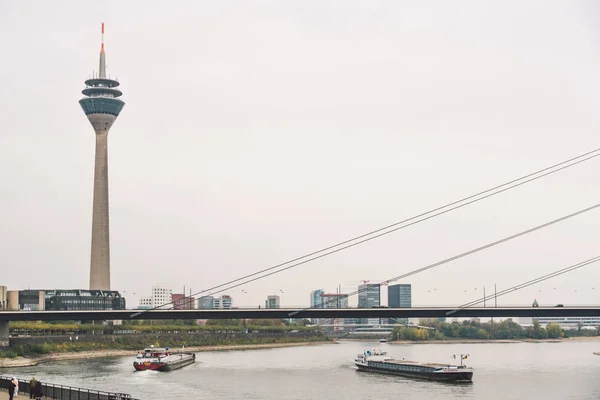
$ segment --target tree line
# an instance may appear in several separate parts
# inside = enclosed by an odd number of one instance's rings
[[[482,323],[475,319],[468,321],[447,323],[443,321],[435,319],[424,319],[420,321],[420,325],[428,328],[406,327],[396,327],[393,331],[393,339],[398,340],[409,340],[413,341],[430,340],[457,339],[477,339],[481,340],[492,339],[551,339],[564,337],[568,337],[563,329],[557,323],[550,323],[543,327],[538,320],[533,320],[532,326],[527,327],[523,327],[510,319],[495,323],[489,322]],[[572,331],[567,331],[571,336],[575,336]],[[581,326],[578,330],[574,332],[581,332]],[[591,331],[595,335],[599,334],[595,331]]]

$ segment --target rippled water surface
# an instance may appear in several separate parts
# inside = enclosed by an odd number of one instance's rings
[[[165,373],[149,371],[133,372],[133,357],[124,357],[87,360],[64,361],[2,371],[2,373],[36,377],[49,382],[126,393],[143,400],[162,399],[291,399],[304,400],[309,399],[378,400],[403,398],[436,400],[457,398],[494,400],[519,399],[600,399],[600,356],[593,355],[593,351],[600,351],[600,342],[526,343],[423,344],[407,345],[380,344],[376,342],[349,342],[335,344],[258,350],[197,353],[197,363],[179,370]],[[454,384],[420,381],[400,377],[358,372],[353,365],[354,356],[366,347],[381,347],[393,356],[417,361],[452,362],[451,355],[455,353],[469,353],[468,365],[475,369],[473,384]]]

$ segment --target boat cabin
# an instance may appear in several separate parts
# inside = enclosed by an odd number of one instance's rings
[[[138,353],[137,358],[158,358],[165,357],[169,355],[169,349],[167,348],[156,348],[152,346],[146,348],[142,351]]]

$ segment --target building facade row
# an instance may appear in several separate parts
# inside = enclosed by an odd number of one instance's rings
[[[10,311],[71,311],[94,310],[122,310],[126,309],[126,302],[124,297],[117,291],[71,289],[29,290],[7,290],[5,286],[0,287],[0,302],[2,309]]]
[[[197,299],[197,309],[231,309],[233,305],[233,298],[228,295],[222,295],[217,297],[211,296],[203,296]]]

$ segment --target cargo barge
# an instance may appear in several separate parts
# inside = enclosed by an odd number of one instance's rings
[[[360,371],[364,371],[395,375],[428,380],[454,382],[472,382],[473,370],[462,363],[467,357],[467,355],[460,355],[461,365],[457,366],[455,365],[436,363],[423,363],[404,360],[397,360],[391,357],[387,356],[387,353],[378,349],[369,349],[358,355],[355,360],[355,364]]]
[[[136,371],[152,370],[164,372],[179,369],[188,365],[195,363],[195,353],[182,353],[172,354],[169,350],[169,348],[155,348],[154,345],[146,348],[138,354],[133,364]]]

